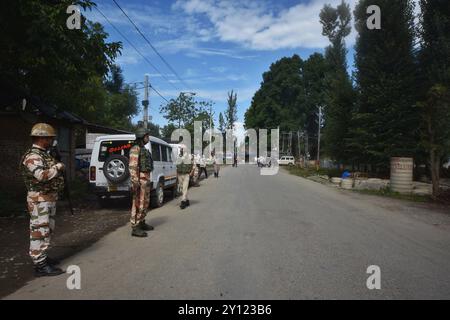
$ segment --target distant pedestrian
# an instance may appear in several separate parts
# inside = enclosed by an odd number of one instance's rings
[[[219,173],[220,167],[218,163],[217,159],[214,153],[210,154],[212,155],[212,159],[214,168],[214,177],[219,178]]]
[[[208,177],[206,166],[206,161],[204,156],[203,155],[200,159],[200,167],[199,178],[201,177],[202,173],[203,171],[205,175],[205,179],[209,178]]]
[[[177,159],[176,163],[178,183],[181,187],[182,195],[180,207],[182,209],[184,209],[190,205],[188,197],[188,193],[189,183],[190,178],[194,173],[195,164],[192,162],[193,158],[188,154],[186,146],[182,145],[180,148],[180,153]]]
[[[199,187],[199,175],[200,171],[199,156],[197,155],[191,154],[191,160],[193,167],[193,172],[191,176],[192,178],[193,187]]]

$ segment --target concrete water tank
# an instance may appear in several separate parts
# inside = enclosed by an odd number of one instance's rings
[[[392,157],[391,160],[391,168],[390,183],[390,187],[392,191],[402,193],[402,194],[411,193],[413,188],[413,158]]]

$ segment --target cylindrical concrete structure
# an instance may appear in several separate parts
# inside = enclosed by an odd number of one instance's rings
[[[353,179],[349,178],[345,179],[342,179],[341,186],[344,189],[351,190],[353,187]]]
[[[413,188],[413,159],[409,158],[393,157],[391,160],[391,166],[390,187],[392,191],[397,192],[404,194],[411,193]]]

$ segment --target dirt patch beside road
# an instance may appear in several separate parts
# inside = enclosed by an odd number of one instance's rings
[[[77,206],[73,217],[62,203],[58,204],[55,233],[52,240],[52,247],[48,253],[54,259],[62,260],[91,245],[108,233],[126,224],[129,220],[129,203],[125,200],[114,200],[105,208],[100,208],[95,200],[89,200]],[[29,239],[29,217],[25,212],[19,216],[0,218],[0,298],[13,292],[34,278],[32,264],[28,255]]]

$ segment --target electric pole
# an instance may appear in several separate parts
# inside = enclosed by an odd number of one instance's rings
[[[143,124],[145,129],[148,129],[148,116],[149,98],[149,78],[148,74],[146,74],[144,83],[145,89],[144,99],[142,102],[142,104],[144,107]]]
[[[210,132],[209,147],[209,155],[211,155],[212,149],[212,145],[211,147],[212,141],[212,107],[210,104],[210,119],[209,128]]]
[[[317,159],[317,166],[320,167],[320,146],[321,134],[322,116],[323,116],[322,111],[323,107],[322,106],[318,106],[319,110],[318,117],[319,117],[318,126],[318,142]]]

